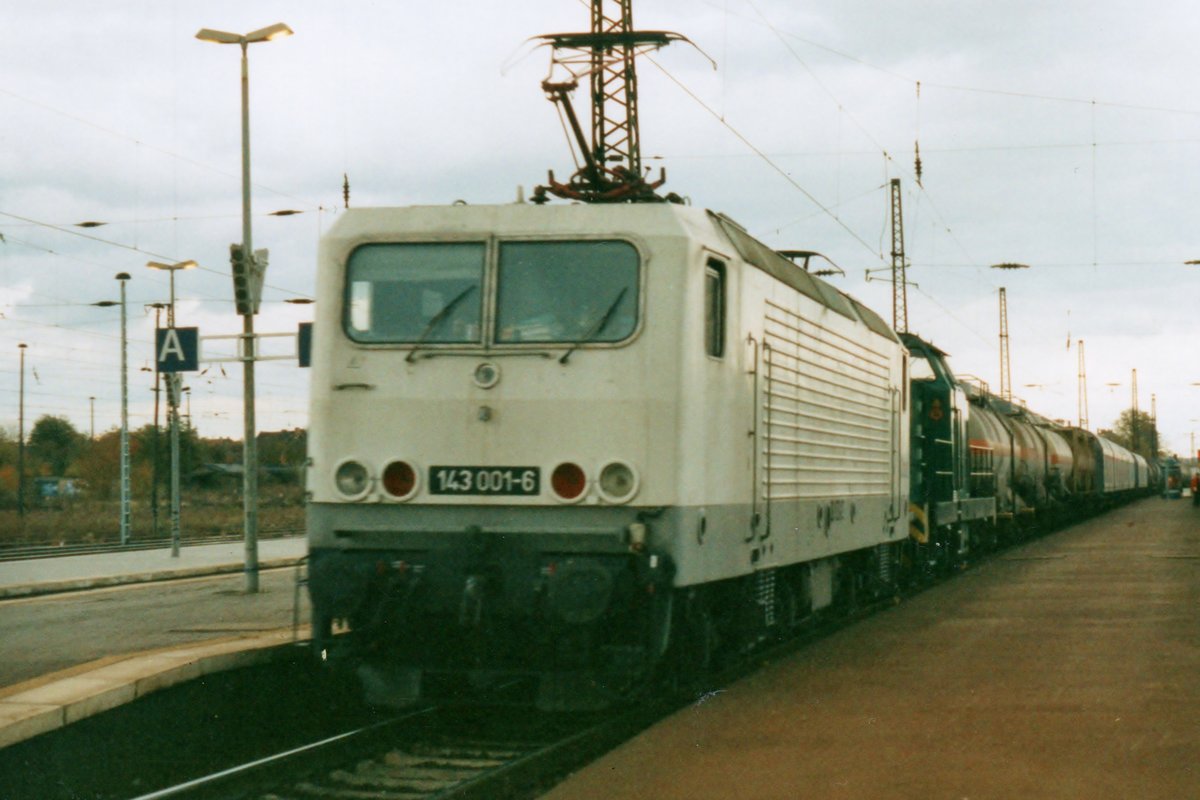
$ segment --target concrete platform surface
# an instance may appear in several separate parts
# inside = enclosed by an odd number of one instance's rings
[[[289,628],[250,636],[229,637],[188,645],[107,658],[0,689],[0,748],[59,728],[63,726],[130,702],[148,694],[204,675],[267,662],[294,646],[293,631]],[[309,633],[306,628],[297,632],[306,639]]]
[[[182,547],[178,557],[171,557],[169,548],[47,558],[0,562],[0,599],[29,596],[167,579],[244,571],[244,544],[236,542]],[[259,569],[295,564],[307,553],[305,536],[261,540],[258,544]]]
[[[979,568],[788,657],[674,715],[584,769],[544,796],[547,800],[816,797],[855,800],[1063,798],[1200,798],[1200,511],[1190,504],[1150,498],[1006,553]]]
[[[186,546],[175,559],[168,549],[60,557],[0,563],[0,636],[9,654],[0,664],[0,747],[35,736],[187,680],[225,670],[261,663],[283,653],[309,636],[307,598],[295,588],[295,571],[276,569],[297,564],[307,551],[304,537],[264,540],[259,543],[260,593],[243,594],[244,553],[242,543]]]

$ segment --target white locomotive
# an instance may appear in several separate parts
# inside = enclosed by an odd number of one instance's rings
[[[908,529],[908,352],[879,316],[760,243],[724,215],[673,203],[516,205],[349,209],[321,242],[314,339],[308,469],[310,580],[317,648],[327,656],[350,655],[379,700],[393,702],[468,682],[475,687],[509,678],[526,681],[543,708],[594,707],[647,684],[664,664],[686,675],[703,670],[721,648],[739,649],[855,592],[891,585]]]

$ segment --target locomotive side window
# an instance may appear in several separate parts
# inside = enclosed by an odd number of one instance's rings
[[[722,357],[724,352],[726,313],[725,267],[723,263],[711,258],[706,264],[705,285],[705,347],[707,355],[718,358]]]
[[[937,375],[933,367],[927,359],[919,353],[913,353],[909,364],[911,381],[936,381]]]
[[[635,248],[626,241],[577,241],[501,242],[499,251],[494,341],[503,344],[533,342],[616,342],[628,338],[636,328],[639,303],[639,257]]]
[[[347,291],[344,327],[353,340],[366,343],[387,342],[475,343],[481,341],[481,316],[486,246],[480,242],[454,243],[395,243],[363,245],[354,250],[347,263]]]

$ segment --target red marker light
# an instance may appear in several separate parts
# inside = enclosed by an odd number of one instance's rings
[[[556,495],[565,500],[573,500],[579,498],[585,490],[587,485],[586,476],[582,468],[576,464],[567,462],[558,465],[553,471],[551,477],[551,486]]]
[[[414,470],[408,463],[401,461],[394,461],[387,466],[382,475],[383,488],[393,497],[403,498],[412,494],[416,485],[416,474]]]

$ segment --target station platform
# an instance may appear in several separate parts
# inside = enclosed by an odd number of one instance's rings
[[[0,563],[0,640],[6,644],[6,656],[0,663],[0,748],[43,733],[176,684],[216,672],[261,663],[288,655],[309,636],[307,599],[293,570],[307,552],[304,536],[259,541],[260,592],[244,593],[244,551],[242,543],[187,546],[173,559],[168,549],[72,556]]]
[[[793,798],[801,796],[855,800],[1062,798],[1200,798],[1200,511],[1188,501],[1147,499],[1008,551],[946,583],[771,664],[743,680],[704,697],[601,758],[544,795],[545,800],[652,798]]]
[[[6,599],[127,584],[236,572],[244,570],[244,544],[228,543],[184,546],[177,557],[171,556],[169,547],[152,550],[137,550],[0,562],[0,599]],[[258,542],[258,558],[260,570],[295,564],[307,553],[305,536],[263,539]]]

